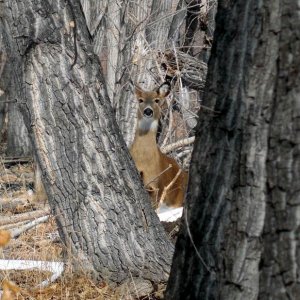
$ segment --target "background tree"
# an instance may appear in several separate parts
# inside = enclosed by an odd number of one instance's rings
[[[203,105],[212,111],[203,109],[199,115],[195,145],[191,164],[189,185],[182,230],[177,242],[166,298],[173,299],[297,299],[299,295],[299,201],[299,151],[300,139],[299,122],[300,118],[299,93],[300,75],[299,71],[300,31],[299,5],[292,1],[220,1],[216,19],[216,28],[210,61]]]

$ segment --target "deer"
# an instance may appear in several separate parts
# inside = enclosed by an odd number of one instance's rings
[[[175,159],[164,154],[160,149],[157,143],[156,137],[160,118],[165,99],[169,95],[171,88],[170,84],[166,82],[157,88],[151,91],[146,91],[137,85],[135,87],[135,95],[138,102],[137,121],[137,126],[134,139],[130,149],[130,153],[134,161],[143,183],[151,198],[152,205],[156,210],[160,207],[174,208],[181,207],[183,204],[188,178],[188,173],[181,169]]]

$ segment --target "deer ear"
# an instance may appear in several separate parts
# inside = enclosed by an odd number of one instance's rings
[[[166,82],[164,82],[157,90],[158,95],[161,97],[165,97],[169,95],[171,88],[171,87],[170,83]]]
[[[135,84],[135,92],[137,99],[141,97],[142,97],[143,92],[144,92],[142,88],[137,84]]]

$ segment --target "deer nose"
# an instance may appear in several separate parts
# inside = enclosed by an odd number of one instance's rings
[[[152,109],[148,107],[148,109],[147,107],[144,111],[144,116],[148,117],[152,117],[153,115],[153,110]]]

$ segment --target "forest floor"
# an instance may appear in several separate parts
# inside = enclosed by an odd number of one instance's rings
[[[0,289],[6,290],[9,296],[5,299],[4,292],[1,299],[9,300],[16,299],[37,299],[41,300],[52,299],[147,299],[161,299],[165,286],[156,287],[156,290],[149,295],[141,297],[135,294],[127,288],[122,287],[112,288],[104,284],[97,284],[83,274],[75,274],[69,266],[65,265],[65,269],[63,273],[59,278],[43,287],[37,287],[42,282],[49,279],[52,274],[48,271],[44,271],[36,268],[28,270],[0,270]],[[7,163],[3,158],[0,158],[0,235],[2,230],[7,230],[12,231],[23,226],[34,219],[48,214],[49,210],[48,204],[39,200],[35,195],[33,186],[34,176],[33,162],[11,162]],[[60,240],[54,218],[50,216],[48,220],[20,234],[19,237],[13,238],[2,249],[0,240],[0,260],[19,260],[63,262],[63,255],[65,250]],[[24,221],[26,214],[30,217]],[[174,234],[174,226],[170,229]],[[23,222],[19,222],[22,218]]]

